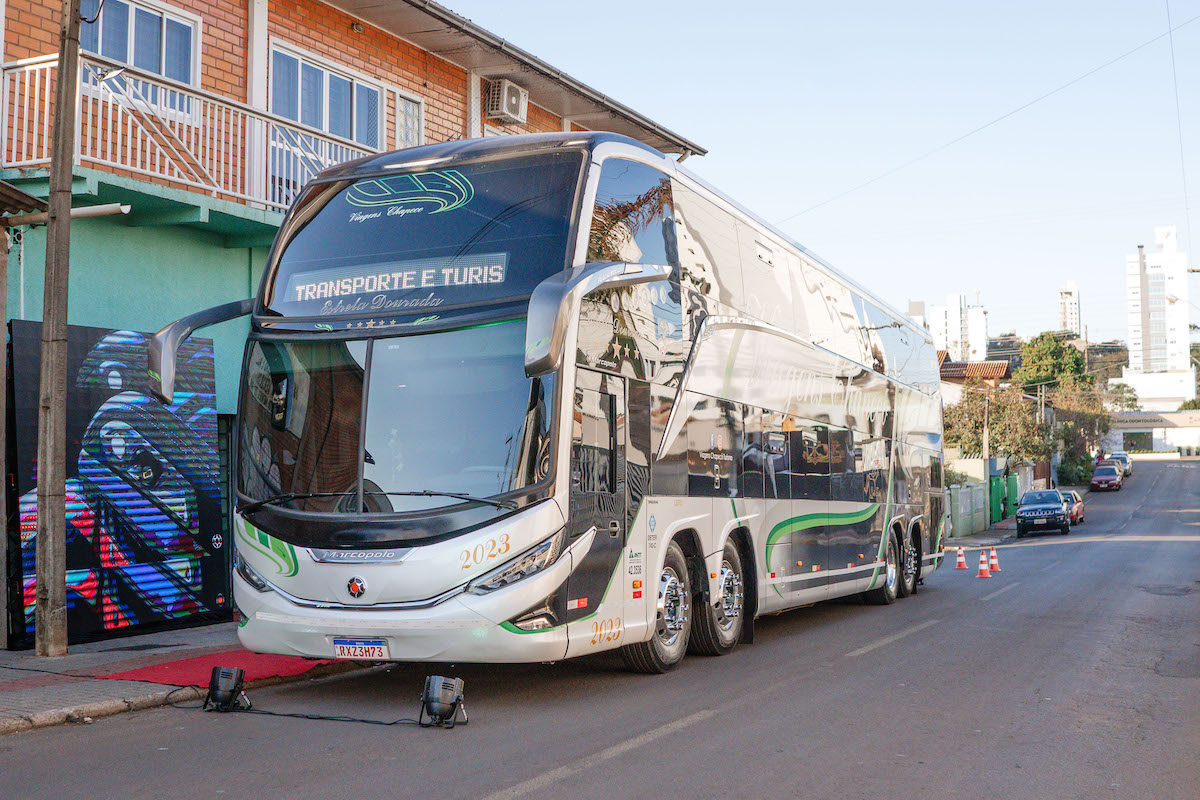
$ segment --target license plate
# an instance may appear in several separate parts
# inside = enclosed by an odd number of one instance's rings
[[[1035,520],[1035,524],[1040,525],[1046,524],[1048,520],[1043,518],[1044,519],[1037,519]]]
[[[334,639],[334,657],[348,659],[381,660],[390,660],[390,655],[388,645],[385,639]]]

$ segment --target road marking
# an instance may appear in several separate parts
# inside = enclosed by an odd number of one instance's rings
[[[717,715],[720,709],[714,708],[700,711],[671,723],[659,727],[610,747],[594,755],[583,757],[570,764],[551,770],[524,782],[487,796],[482,800],[509,800],[539,790],[581,771],[592,768],[606,761],[667,735]]]
[[[585,770],[591,769],[607,761],[668,735],[724,713],[744,707],[744,701],[740,698],[709,709],[705,709],[618,743],[595,754],[582,757],[570,763],[543,773],[523,782],[486,796],[481,800],[512,800],[550,786]],[[854,657],[866,653],[941,622],[933,619],[907,629],[848,654],[844,657]],[[794,676],[760,689],[763,696],[770,696],[774,690],[780,688],[794,680]],[[825,668],[832,666],[826,663]]]
[[[979,602],[987,601],[1015,588],[1021,584],[1019,582],[1015,582],[1004,587],[981,598],[980,598]]]
[[[881,647],[885,646],[940,622],[940,620],[932,619],[925,622],[903,630],[897,633],[883,638],[863,647],[845,654],[844,658],[851,658],[863,655]]]
[[[1040,573],[1049,571],[1062,564],[1064,560],[1060,559],[1061,560],[1054,561],[1037,571]]]
[[[996,545],[996,549],[1042,547],[1072,545],[1090,543],[1137,543],[1156,542],[1195,543],[1200,542],[1200,535],[1193,534],[1185,535],[1133,535],[1116,533],[1109,535],[1098,535],[1086,537],[1071,536],[1042,541],[1023,541],[1019,543]]]

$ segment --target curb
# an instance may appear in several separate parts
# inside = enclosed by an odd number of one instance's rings
[[[94,719],[127,712],[159,707],[175,702],[202,700],[207,694],[207,690],[188,685],[126,698],[110,699],[72,707],[38,712],[28,715],[0,718],[0,736],[34,729],[71,723],[90,724]],[[376,665],[350,661],[345,661],[315,666],[306,672],[291,676],[271,676],[245,683],[245,690],[263,688],[371,668]]]

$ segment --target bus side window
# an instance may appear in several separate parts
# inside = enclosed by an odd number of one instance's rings
[[[611,395],[584,388],[576,388],[574,398],[571,479],[574,491],[589,493],[613,493],[613,479],[615,474],[614,455],[614,399]]]
[[[743,445],[741,451],[741,473],[739,489],[739,496],[751,498],[762,498],[764,494],[764,473],[768,456],[763,439],[762,427],[763,413],[760,409],[749,407],[743,409],[744,428],[743,433]]]
[[[792,474],[792,499],[830,500],[830,475],[829,429],[825,426],[805,427],[797,426],[790,434],[790,451]]]
[[[589,235],[587,262],[626,262],[676,266],[678,260],[674,226],[674,205],[670,179],[664,174],[646,165],[618,158],[611,158],[603,161]]]

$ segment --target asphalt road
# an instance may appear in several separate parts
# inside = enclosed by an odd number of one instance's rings
[[[978,552],[968,553],[969,570],[955,571],[952,558],[916,595],[885,608],[834,602],[758,621],[758,641],[721,658],[691,657],[665,677],[626,674],[614,655],[552,665],[429,667],[407,665],[252,692],[258,709],[390,720],[415,716],[424,675],[434,672],[464,677],[471,725],[444,731],[166,708],[0,738],[0,797],[146,798],[710,798],[1197,798],[1200,789],[1200,462],[1140,462],[1122,492],[1087,497],[1087,522],[1070,533],[1008,542],[998,550],[1002,572],[988,581],[975,577]]]

